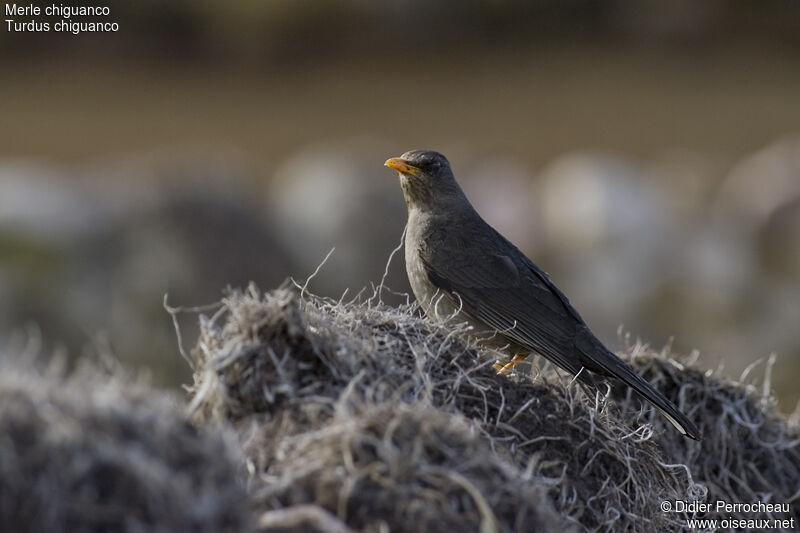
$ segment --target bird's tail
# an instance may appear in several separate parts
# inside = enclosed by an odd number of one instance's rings
[[[581,362],[589,369],[595,372],[614,377],[622,381],[650,403],[683,435],[695,440],[700,440],[701,436],[695,424],[691,421],[669,400],[660,392],[641,377],[627,364],[607,349],[587,328],[584,334],[580,335],[576,341],[576,346],[581,353]]]

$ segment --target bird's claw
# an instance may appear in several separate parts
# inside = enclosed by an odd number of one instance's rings
[[[496,361],[493,365],[493,369],[496,370],[498,375],[506,376],[511,374],[515,367],[527,357],[527,353],[526,355],[515,355],[512,359],[505,363],[500,361]]]
[[[493,364],[492,368],[496,371],[498,375],[507,375],[508,371],[505,370],[507,365],[501,361],[497,361]]]

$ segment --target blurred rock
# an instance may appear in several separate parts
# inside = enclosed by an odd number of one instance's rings
[[[757,276],[753,245],[731,228],[709,225],[697,229],[686,237],[678,257],[678,272],[680,287],[687,299],[687,303],[697,314],[706,316],[724,313],[735,306],[747,287]]]
[[[800,283],[800,194],[794,200],[775,210],[761,228],[757,237],[764,267],[770,274],[792,280],[796,283]]]
[[[386,159],[397,152],[396,148],[373,141],[355,140],[314,145],[292,156],[279,167],[275,175],[275,187],[270,190],[268,200],[276,214],[277,234],[299,268],[302,277],[312,273],[332,248],[337,248],[314,280],[315,291],[331,296],[339,296],[347,289],[356,292],[371,282],[379,282],[392,249],[398,245],[406,220],[406,210],[395,174],[382,166]],[[396,258],[387,285],[396,290],[409,290],[401,253]]]
[[[457,178],[474,207],[489,223],[520,248],[529,252],[539,245],[541,228],[538,200],[533,176],[521,163],[509,158],[495,156],[471,161],[465,160],[454,163]]]
[[[676,221],[670,216],[663,187],[649,177],[647,168],[618,156],[605,153],[574,153],[558,159],[542,170],[538,195],[542,208],[548,256],[557,280],[587,317],[596,317],[591,324],[604,332],[606,339],[612,338],[620,323],[631,324],[628,320],[646,297],[659,289],[669,276],[671,246],[678,237]]]
[[[0,160],[0,226],[5,234],[14,233],[23,238],[29,238],[55,246],[66,239],[89,232],[103,223],[103,214],[96,204],[87,201],[87,192],[74,176],[41,163],[25,160]]]
[[[771,214],[783,206],[800,198],[800,137],[788,137],[778,141],[748,157],[733,167],[721,186],[714,202],[713,210],[714,216],[728,224],[740,226],[746,231],[755,231],[765,223]]]
[[[727,158],[694,151],[673,149],[665,152],[656,158],[648,165],[654,178],[664,184],[662,192],[667,194],[670,216],[679,218],[682,224],[697,224],[698,220],[708,218],[707,209],[709,199],[716,193],[720,181],[729,170],[730,162]]]
[[[0,172],[0,202],[0,295],[0,315],[7,331],[31,321],[40,324],[46,338],[65,342],[75,354],[101,331],[107,335],[120,358],[133,364],[156,369],[157,382],[174,384],[186,377],[182,362],[174,356],[175,338],[171,320],[160,304],[168,292],[171,305],[199,305],[219,300],[223,287],[245,285],[252,280],[265,286],[276,285],[292,274],[292,266],[276,237],[262,206],[253,202],[256,197],[240,164],[224,158],[170,158],[143,156],[71,170],[32,165],[2,165]],[[192,334],[194,323],[183,326]]]
[[[653,247],[653,236],[670,225],[669,218],[664,206],[665,191],[660,184],[651,179],[646,168],[628,159],[613,154],[588,152],[566,155],[549,164],[542,172],[540,195],[543,207],[548,238],[552,242],[569,248],[602,247],[609,245],[632,245],[649,248]]]

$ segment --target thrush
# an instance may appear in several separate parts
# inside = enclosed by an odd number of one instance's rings
[[[428,150],[414,150],[386,161],[385,165],[398,172],[408,211],[408,221],[405,240],[405,262],[410,285],[423,311],[430,317],[470,323],[474,333],[484,344],[512,355],[507,362],[494,364],[499,373],[506,374],[531,353],[540,354],[588,385],[595,386],[594,374],[619,379],[658,409],[683,435],[696,440],[700,438],[697,428],[676,406],[613,353],[595,336],[565,295],[551,280],[548,275],[484,220],[475,210],[456,181],[448,160],[440,153]]]

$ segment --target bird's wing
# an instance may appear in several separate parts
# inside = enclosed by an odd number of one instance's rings
[[[695,439],[699,438],[697,427],[667,399],[606,348],[591,332],[567,298],[550,280],[548,276],[515,247],[486,224],[487,230],[463,233],[489,237],[478,241],[451,241],[453,232],[430,232],[418,250],[430,281],[456,301],[456,305],[469,315],[497,330],[510,341],[541,354],[568,371],[592,382],[587,372],[580,372],[583,368],[620,379],[659,409],[670,422],[684,434]]]
[[[487,225],[477,231],[466,234],[485,235],[489,238],[465,241],[447,231],[429,232],[418,251],[429,280],[438,288],[455,300],[464,312],[498,331],[510,341],[543,355],[574,375],[581,371],[582,365],[574,347],[576,328],[583,323],[564,295],[550,281],[548,277],[515,247]]]

